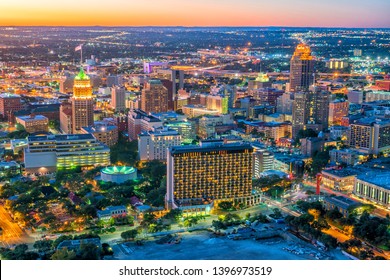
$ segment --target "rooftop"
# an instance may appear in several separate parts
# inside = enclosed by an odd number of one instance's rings
[[[88,75],[86,75],[83,68],[81,66],[80,71],[76,77],[75,76],[75,80],[88,80],[90,79]]]
[[[330,196],[324,198],[324,201],[332,204],[342,209],[346,209],[352,206],[355,206],[361,204],[344,196]]]
[[[356,176],[358,174],[357,170],[350,169],[346,168],[338,170],[337,169],[323,170],[322,173],[325,173],[337,176],[338,177],[343,177]]]
[[[0,98],[20,98],[20,96],[15,94],[7,93],[2,93],[1,95],[0,93]]]
[[[62,135],[54,135],[34,136],[29,136],[28,139],[29,142],[40,141],[44,141],[49,140],[56,141],[75,140],[93,140],[95,139],[92,134],[66,134]]]
[[[82,127],[82,129],[88,133],[93,133],[91,134],[98,132],[108,132],[113,131],[117,129],[117,126],[114,125],[98,124],[96,122],[94,126]]]
[[[357,177],[359,180],[370,183],[383,188],[390,190],[390,171],[388,171],[380,173],[376,172],[372,172],[364,174],[359,174]]]
[[[198,152],[202,153],[216,151],[242,151],[247,149],[251,151],[253,150],[252,146],[248,143],[231,143],[229,144],[219,144],[208,146],[210,145],[204,146],[195,145],[181,146],[174,146],[169,149],[172,155],[179,154],[194,152]]]
[[[25,121],[40,120],[42,121],[47,120],[48,120],[48,118],[42,115],[28,115],[24,116],[19,116],[15,118]]]

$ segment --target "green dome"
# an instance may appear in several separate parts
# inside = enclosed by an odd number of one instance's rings
[[[117,174],[131,174],[135,172],[136,171],[135,168],[127,166],[110,166],[112,167],[107,167],[102,170],[101,172],[103,173],[112,175]]]

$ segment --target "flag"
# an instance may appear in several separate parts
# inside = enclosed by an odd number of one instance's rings
[[[82,48],[82,44],[81,44],[75,48],[75,51],[80,51]]]

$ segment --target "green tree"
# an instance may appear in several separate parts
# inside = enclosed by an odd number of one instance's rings
[[[51,240],[39,240],[34,243],[33,247],[39,251],[37,252],[44,253],[45,253],[51,250],[52,250],[53,246],[53,241]]]
[[[80,247],[80,253],[79,251],[80,259],[83,260],[99,260],[101,256],[101,249],[97,245],[88,243],[90,244],[82,244]]]
[[[220,229],[225,229],[228,227],[221,221],[217,220],[213,220],[212,223],[212,227],[214,227],[215,231],[222,230]]]
[[[133,240],[138,235],[139,231],[137,229],[133,229],[131,230],[125,231],[121,233],[121,238],[127,240],[131,240],[129,239]]]
[[[320,241],[326,245],[327,247],[332,249],[337,248],[338,244],[338,243],[337,239],[332,236],[331,236],[327,234],[322,234],[321,238],[320,236]]]
[[[76,259],[76,254],[75,252],[71,250],[67,250],[66,248],[61,248],[63,249],[58,250],[52,255],[50,259],[53,260],[72,260]]]
[[[231,201],[222,201],[218,203],[218,207],[223,210],[232,210],[233,208],[233,202]]]

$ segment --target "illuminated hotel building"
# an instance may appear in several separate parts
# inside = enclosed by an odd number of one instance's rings
[[[72,134],[68,135],[58,135],[32,136],[28,137],[28,147],[25,148],[24,155],[25,166],[26,172],[43,174],[53,172],[57,170],[69,170],[78,167],[85,167],[101,165],[105,166],[110,164],[110,149],[105,145],[97,141],[92,134]]]
[[[314,64],[315,60],[311,54],[311,50],[309,46],[302,43],[297,46],[295,51],[291,59],[290,64],[290,90],[293,91],[308,90],[310,86],[314,84]]]
[[[206,141],[199,146],[178,146],[172,147],[168,150],[167,161],[167,184],[166,207],[169,209],[180,208],[192,205],[203,205],[207,202],[216,202],[224,200],[239,201],[248,204],[253,204],[252,198],[252,165],[253,149],[250,144],[244,143],[223,144],[221,142],[210,144]]]
[[[371,118],[366,118],[358,120],[354,123],[350,124],[350,129],[348,138],[350,147],[355,148],[361,152],[370,154],[389,153],[390,151],[390,119],[377,119],[373,117]]]
[[[94,122],[93,117],[93,108],[94,104],[90,79],[85,73],[81,67],[79,74],[75,77],[74,82],[72,102],[72,123],[73,133],[80,133],[82,127],[92,126]]]

